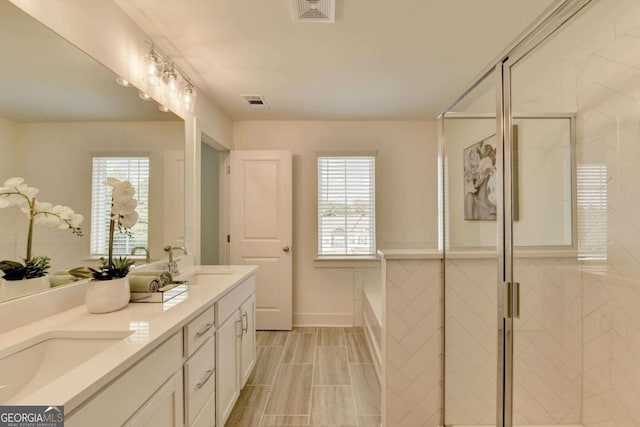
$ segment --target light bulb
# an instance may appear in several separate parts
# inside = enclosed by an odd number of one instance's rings
[[[170,100],[177,99],[179,90],[179,83],[178,81],[179,77],[177,73],[173,68],[164,72],[163,76],[164,88],[164,94],[165,99]]]
[[[116,80],[117,83],[122,86],[127,87],[131,87],[132,85],[128,80],[122,77],[118,77]]]
[[[194,112],[195,101],[197,94],[194,87],[188,82],[186,82],[181,91],[181,95],[180,96],[182,104],[184,109],[190,112]]]
[[[144,57],[146,64],[146,74],[145,81],[154,86],[158,86],[162,83],[162,79],[164,68],[164,63],[158,55],[152,52]]]
[[[151,101],[151,96],[148,94],[142,91],[139,91],[139,98],[144,100],[147,101]]]
[[[165,113],[169,112],[169,108],[161,104],[160,103],[158,109],[163,112]]]

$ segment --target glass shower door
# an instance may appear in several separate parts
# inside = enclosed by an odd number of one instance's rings
[[[497,252],[496,247],[496,159],[496,77],[494,72],[490,72],[449,110],[440,119],[442,146],[441,173],[442,243],[444,255],[445,354],[444,361],[444,425],[495,425],[497,388],[496,371],[497,362],[496,285],[497,280],[496,267]]]
[[[514,55],[504,63],[506,103],[504,124],[505,132],[505,267],[504,302],[506,318],[511,333],[506,345],[511,354],[507,357],[511,370],[505,377],[511,381],[512,391],[505,408],[505,418],[511,417],[512,425],[560,426],[582,424],[583,360],[582,324],[583,308],[581,267],[577,249],[577,177],[575,153],[577,104],[576,89],[578,71],[575,64],[568,60],[566,47],[558,42],[558,34],[564,33],[562,28],[545,39],[539,40],[521,57]]]

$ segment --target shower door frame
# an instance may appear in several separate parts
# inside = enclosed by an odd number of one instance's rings
[[[498,197],[496,226],[498,280],[497,284],[497,378],[496,427],[513,427],[514,352],[514,308],[520,306],[519,293],[514,284],[514,273],[513,264],[514,256],[513,233],[514,194],[513,181],[513,138],[512,127],[513,115],[511,97],[511,76],[513,67],[558,30],[587,5],[598,0],[558,0],[551,6],[488,67],[483,71],[465,91],[438,116],[439,141],[440,197],[442,219],[440,223],[440,246],[443,253],[442,294],[443,307],[442,314],[443,326],[446,330],[446,272],[444,266],[446,261],[444,206],[444,158],[445,154],[444,119],[455,115],[451,110],[487,78],[494,74],[496,82],[497,192]],[[442,373],[443,377],[441,421],[440,425],[445,426],[446,396],[445,370],[446,366],[446,348],[443,341]],[[447,340],[444,332],[442,340]]]

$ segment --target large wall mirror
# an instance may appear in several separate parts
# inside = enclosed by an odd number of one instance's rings
[[[64,272],[75,267],[96,265],[100,254],[101,224],[97,223],[98,212],[92,212],[92,196],[95,186],[102,183],[98,170],[102,163],[102,173],[109,175],[111,167],[118,174],[129,172],[134,176],[141,207],[149,212],[136,225],[140,234],[145,235],[152,260],[164,257],[162,247],[167,244],[180,245],[184,244],[184,154],[185,138],[184,121],[173,114],[160,111],[157,103],[139,99],[137,88],[118,86],[114,73],[8,2],[0,2],[0,54],[3,60],[0,69],[0,187],[8,178],[21,177],[30,186],[39,189],[36,200],[69,207],[84,217],[81,236],[42,224],[33,225],[32,255],[51,257],[49,277],[56,275],[65,276]],[[28,227],[27,215],[15,206],[0,208],[0,260],[22,261],[26,254]],[[12,283],[1,279],[0,302],[37,291],[19,283]],[[40,290],[66,285],[65,280],[52,279],[49,286]],[[136,242],[132,240],[122,247],[123,252]]]

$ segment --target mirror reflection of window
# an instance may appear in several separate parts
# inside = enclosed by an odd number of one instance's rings
[[[129,234],[120,233],[116,230],[114,238],[114,255],[128,256],[133,248],[139,246],[148,247],[149,211],[148,207],[149,185],[149,156],[143,157],[93,157],[92,190],[91,241],[91,249],[90,254],[92,258],[106,256],[108,252],[110,214],[111,210],[111,187],[106,185],[107,178],[113,177],[122,181],[129,180],[136,191],[134,198],[138,201],[137,211],[139,216],[137,223],[131,229]]]

